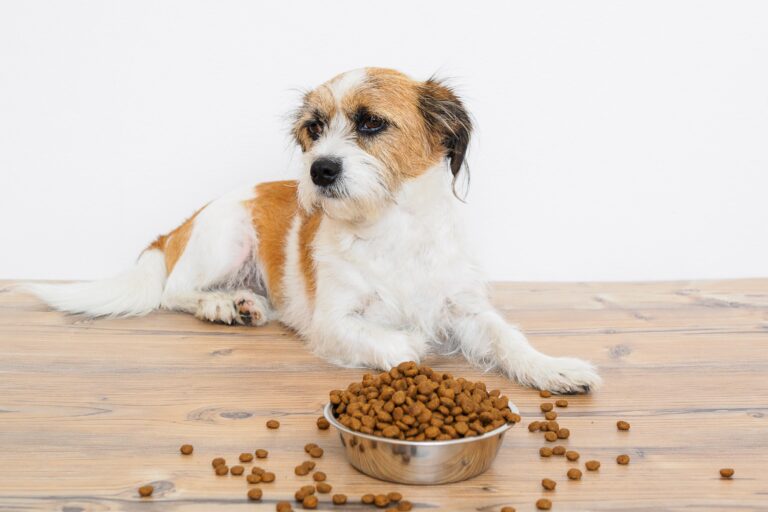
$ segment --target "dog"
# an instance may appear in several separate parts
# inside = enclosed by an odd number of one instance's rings
[[[517,328],[507,323],[489,302],[485,285],[463,236],[457,210],[456,180],[464,168],[472,127],[471,117],[454,90],[438,79],[419,81],[390,69],[368,68],[345,72],[306,94],[295,115],[291,134],[303,153],[303,169],[299,180],[264,183],[214,200],[168,234],[160,236],[145,249],[132,269],[114,278],[91,283],[30,285],[28,289],[58,310],[95,316],[140,316],[159,308],[190,313],[205,321],[258,326],[275,319],[299,333],[315,354],[344,367],[367,367],[387,370],[405,360],[420,361],[431,347],[446,352],[461,352],[469,361],[485,369],[495,369],[524,385],[564,393],[582,393],[595,388],[602,382],[593,365],[580,359],[548,356],[535,350]]]

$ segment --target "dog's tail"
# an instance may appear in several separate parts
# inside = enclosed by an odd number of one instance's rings
[[[34,294],[54,308],[63,312],[84,314],[92,317],[105,316],[141,316],[157,309],[160,305],[167,275],[164,255],[161,244],[156,243],[142,253],[133,267],[114,277],[102,280],[67,284],[46,284],[28,283],[20,285],[16,289]]]

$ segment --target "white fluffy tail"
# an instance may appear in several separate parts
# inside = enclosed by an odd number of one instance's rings
[[[147,314],[159,307],[167,275],[163,252],[157,249],[149,249],[144,252],[132,268],[112,278],[96,281],[67,284],[36,284],[32,283],[21,285],[19,289],[34,294],[54,308],[64,312],[85,314],[92,317],[105,316],[139,316]]]

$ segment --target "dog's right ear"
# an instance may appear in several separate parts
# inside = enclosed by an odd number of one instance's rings
[[[429,129],[438,136],[441,144],[450,163],[451,171],[455,179],[464,164],[469,144],[472,127],[471,119],[462,102],[451,88],[442,81],[433,77],[429,79],[422,84],[419,103],[420,109]]]

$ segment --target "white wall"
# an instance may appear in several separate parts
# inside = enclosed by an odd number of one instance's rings
[[[466,212],[490,278],[520,280],[619,280],[768,275],[768,148],[768,3],[759,1],[527,2],[363,1],[41,1],[7,0],[0,3],[0,278],[95,278],[125,267],[157,233],[168,230],[203,203],[240,183],[295,176],[299,164],[287,135],[286,113],[297,103],[297,89],[311,87],[344,70],[369,65],[394,67],[424,79],[434,72],[454,77],[479,125],[470,159],[473,176]]]

